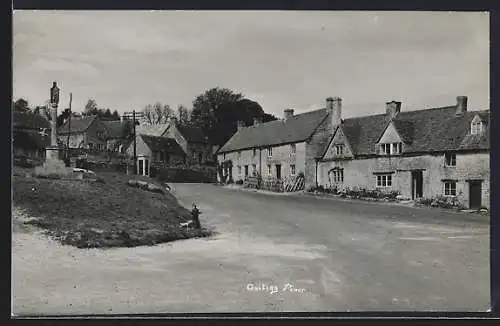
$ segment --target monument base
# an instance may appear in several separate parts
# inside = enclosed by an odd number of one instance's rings
[[[35,175],[40,176],[59,178],[64,177],[70,177],[73,173],[73,169],[65,166],[67,165],[59,157],[59,147],[46,147],[46,157],[45,161],[42,166],[35,167]]]

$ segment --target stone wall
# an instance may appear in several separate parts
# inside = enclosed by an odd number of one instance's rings
[[[456,167],[445,167],[443,154],[430,155],[430,154],[412,157],[385,157],[351,160],[344,160],[325,162],[320,162],[318,166],[318,184],[327,188],[329,184],[328,171],[335,167],[342,168],[344,172],[344,185],[372,189],[376,188],[376,173],[392,173],[392,183],[391,190],[396,190],[406,197],[412,197],[411,170],[422,169],[423,183],[423,197],[429,198],[444,194],[444,180],[455,180],[457,184],[457,197],[465,206],[469,206],[469,187],[468,180],[483,180],[482,187],[482,204],[489,208],[490,176],[489,153],[472,153],[468,154],[457,154]]]
[[[325,148],[333,134],[333,128],[330,115],[328,115],[324,121],[319,125],[315,132],[311,137],[306,143],[305,150],[306,154],[305,163],[305,189],[309,189],[316,186],[316,162],[315,158],[319,152]]]

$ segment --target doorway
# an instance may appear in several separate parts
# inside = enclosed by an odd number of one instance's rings
[[[280,180],[281,178],[281,166],[280,164],[276,164],[276,178]]]
[[[475,181],[469,181],[469,205],[471,209],[480,209],[482,205],[482,199],[481,201],[482,193],[482,181],[478,180],[473,180]]]
[[[412,200],[414,200],[423,197],[423,172],[421,171],[412,171],[411,176],[412,174]]]

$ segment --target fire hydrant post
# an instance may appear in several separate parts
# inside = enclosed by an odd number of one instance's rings
[[[201,227],[200,223],[199,216],[201,213],[194,203],[193,202],[192,216],[194,226],[196,229],[200,229]]]

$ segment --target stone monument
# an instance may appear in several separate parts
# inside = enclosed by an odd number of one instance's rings
[[[49,176],[66,176],[72,173],[72,169],[67,167],[64,162],[60,159],[60,151],[57,139],[57,109],[59,101],[59,89],[55,80],[50,90],[50,104],[51,114],[51,144],[46,149],[45,161],[43,165],[35,168],[35,174]]]

